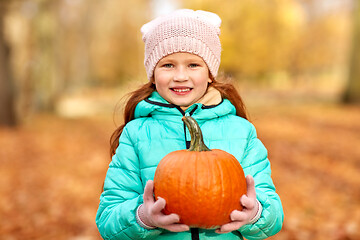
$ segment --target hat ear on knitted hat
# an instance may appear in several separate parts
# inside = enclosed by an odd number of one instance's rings
[[[180,52],[186,52],[198,55],[203,58],[209,69],[213,77],[216,77],[220,63],[221,49],[220,38],[219,40],[221,20],[217,14],[200,10],[195,11],[190,9],[181,9],[167,15],[161,16],[145,24],[141,28],[142,38],[145,44],[145,56],[144,63],[148,78],[151,79],[155,67],[159,60],[164,57],[173,53]]]
[[[202,16],[205,21],[207,21],[215,26],[215,27],[220,28],[222,20],[221,19],[217,14],[211,12],[200,10],[198,10],[194,12],[200,15],[198,16]],[[220,34],[220,30],[219,28],[219,33],[217,34]]]

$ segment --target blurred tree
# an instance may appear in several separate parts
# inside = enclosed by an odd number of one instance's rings
[[[4,34],[4,17],[7,10],[8,2],[0,0],[0,125],[12,126],[16,124],[15,103],[15,88],[14,90],[12,75],[10,65],[10,48],[6,41]]]
[[[350,31],[349,24],[349,8],[346,2],[338,6],[338,9],[334,10],[330,10],[321,5],[326,5],[324,0],[320,1],[312,0],[299,0],[302,5],[305,17],[303,27],[300,29],[298,37],[292,47],[292,53],[289,59],[289,71],[295,80],[297,75],[301,75],[308,74],[312,75],[312,81],[315,81],[315,76],[324,72],[330,72],[338,69],[342,66],[346,65],[346,54],[348,50],[348,40]]]
[[[354,20],[354,31],[352,45],[351,58],[349,68],[349,73],[348,82],[347,86],[343,95],[343,101],[346,103],[360,103],[360,0],[354,1],[355,5],[353,22]]]
[[[91,17],[93,9],[94,1],[68,1],[56,0],[52,1],[40,0],[29,0],[27,1],[18,1],[12,2],[11,9],[7,16],[9,33],[14,51],[12,54],[14,58],[13,64],[14,68],[21,71],[15,72],[19,97],[19,113],[25,116],[31,112],[44,111],[52,112],[58,99],[65,91],[82,88],[90,84],[93,77],[89,53],[91,21]]]
[[[1,0],[0,1],[9,5],[9,11],[1,13],[1,17],[5,17],[5,24],[9,41],[9,45],[12,49],[11,57],[17,97],[16,108],[19,119],[40,111],[53,111],[59,98],[65,93],[73,93],[85,88],[102,85],[111,86],[142,76],[146,79],[143,63],[143,46],[140,30],[141,25],[151,18],[151,7],[150,0],[117,1],[107,0],[102,1],[90,0],[86,1],[42,0],[13,1]],[[5,91],[0,97],[10,96],[13,91],[9,91],[10,86],[5,90],[5,80],[1,80],[1,91]],[[1,64],[0,68],[6,67],[6,71],[0,71],[2,75],[9,74],[6,64]],[[7,50],[0,50],[5,54]]]
[[[56,19],[54,12],[59,3],[59,0],[49,1],[40,0],[36,2],[38,10],[37,15],[32,19],[30,25],[31,29],[31,35],[35,44],[33,46],[35,49],[33,57],[35,64],[32,74],[33,91],[33,102],[35,110],[52,112],[54,109],[56,98],[62,89],[62,79],[57,79],[58,68],[59,66],[55,64],[56,56],[54,53],[56,49],[55,46],[55,39],[61,36],[56,35],[58,31]]]
[[[51,1],[41,0],[13,1],[9,2],[9,10],[6,17],[7,31],[13,49],[12,54],[13,59],[12,64],[15,70],[14,75],[16,80],[17,102],[19,111],[19,120],[32,112],[41,111],[52,111],[57,98],[63,90],[66,82],[63,80],[64,76],[62,67],[59,63],[60,56],[55,54],[62,46],[56,45],[57,41],[62,37],[57,24],[56,11],[61,1],[57,0]],[[62,47],[62,52],[67,52]]]
[[[151,18],[151,5],[149,0],[134,0],[132,1],[102,1],[97,3],[97,11],[92,15],[93,21],[91,52],[93,63],[94,72],[96,77],[102,84],[109,85],[116,85],[126,81],[141,77],[146,78],[143,62],[144,46],[141,38],[140,27]]]
[[[33,69],[34,97],[34,103],[39,111],[53,111],[56,104],[57,100],[65,91],[83,88],[91,84],[93,76],[92,71],[89,53],[90,41],[91,41],[90,34],[93,6],[95,1],[91,0],[87,1],[67,1],[55,0],[51,1],[39,0],[33,4],[37,4],[37,13],[31,20],[31,33],[35,49],[32,57],[36,63]]]

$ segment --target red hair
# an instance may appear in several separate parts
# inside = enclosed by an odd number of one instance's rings
[[[150,96],[152,92],[156,90],[154,85],[151,81],[141,86],[139,89],[129,93],[129,97],[126,103],[124,111],[123,120],[124,123],[115,130],[111,136],[110,141],[110,155],[113,156],[119,144],[119,138],[124,128],[127,123],[134,119],[134,115],[135,109],[138,103],[143,100]],[[228,99],[236,108],[236,115],[246,119],[248,118],[245,106],[239,93],[233,84],[224,82],[219,82],[213,79],[211,86],[218,90],[221,94],[222,98]]]

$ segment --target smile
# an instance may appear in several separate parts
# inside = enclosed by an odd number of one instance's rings
[[[191,91],[191,88],[171,88],[172,91],[179,93],[183,93]]]

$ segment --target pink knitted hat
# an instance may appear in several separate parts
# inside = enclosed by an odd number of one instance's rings
[[[203,58],[209,69],[213,77],[216,77],[219,69],[221,52],[221,44],[219,40],[221,20],[219,16],[214,13],[199,10],[181,9],[175,11],[169,15],[161,16],[143,25],[141,29],[143,36],[142,38],[145,43],[145,56],[144,63],[149,80],[153,75],[154,69],[159,60],[168,55],[178,52],[186,52],[198,55]]]

